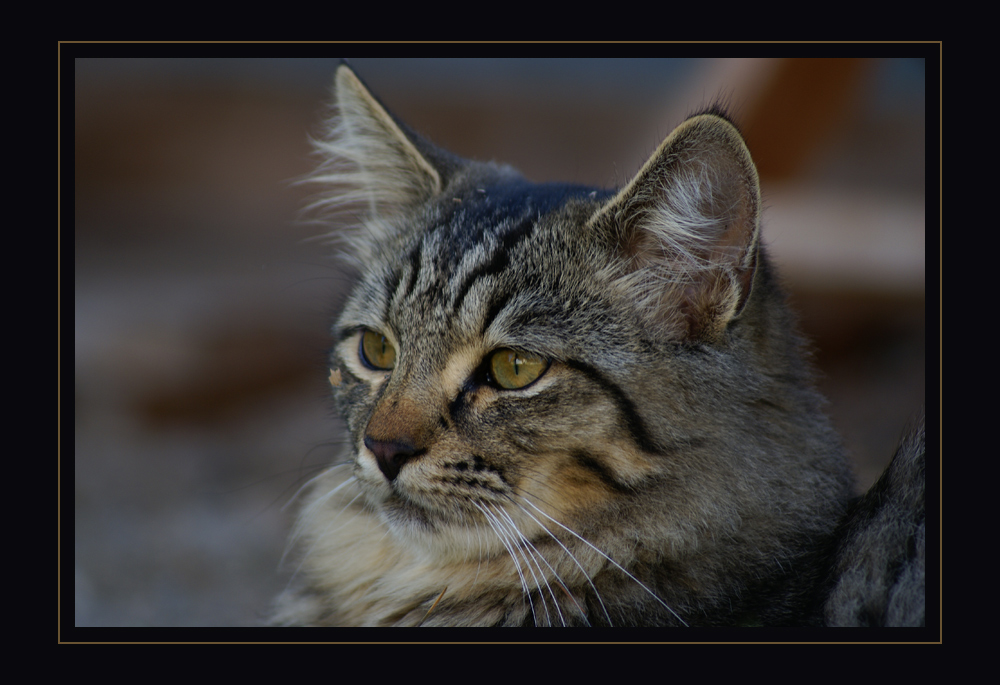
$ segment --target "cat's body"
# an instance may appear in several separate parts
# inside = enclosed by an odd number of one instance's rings
[[[821,410],[790,314],[759,242],[760,199],[756,171],[737,129],[718,110],[692,117],[676,129],[629,184],[617,193],[574,186],[530,184],[508,167],[464,161],[428,144],[387,113],[345,65],[337,73],[338,127],[323,146],[330,159],[319,177],[366,204],[366,214],[350,245],[362,274],[335,327],[330,380],[351,436],[347,456],[315,480],[293,536],[299,555],[293,584],[280,600],[273,622],[284,625],[459,626],[815,625],[836,620],[823,601],[840,578],[830,574],[834,558],[849,566],[853,549],[838,526],[850,507],[852,479],[837,437]]]

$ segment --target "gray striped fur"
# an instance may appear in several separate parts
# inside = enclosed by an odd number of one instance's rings
[[[386,111],[347,66],[337,71],[338,116],[320,147],[327,157],[316,178],[331,191],[319,208],[355,211],[359,219],[339,232],[361,275],[333,329],[339,340],[331,355],[331,385],[350,432],[344,461],[319,475],[308,492],[294,536],[296,575],[273,620],[280,625],[462,626],[583,625],[597,626],[798,625],[818,623],[835,531],[848,506],[853,482],[838,439],[825,417],[789,313],[759,240],[760,198],[756,171],[737,128],[718,110],[691,117],[671,134],[629,184],[617,191],[527,181],[509,167],[462,160],[427,143]],[[524,388],[501,389],[489,368],[490,355],[504,347],[547,360],[548,369]],[[384,337],[396,354],[394,368],[374,368],[362,354],[364,330]]]

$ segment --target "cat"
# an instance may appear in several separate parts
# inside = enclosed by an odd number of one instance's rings
[[[345,456],[312,481],[291,539],[297,554],[293,580],[275,605],[273,625],[352,626],[783,626],[923,624],[923,434],[898,455],[906,507],[919,495],[920,511],[884,554],[868,520],[895,516],[885,508],[901,479],[887,479],[875,499],[855,500],[853,477],[839,439],[825,415],[791,314],[760,239],[761,200],[757,172],[740,131],[721,107],[710,108],[681,122],[623,189],[611,191],[561,183],[532,184],[507,165],[467,161],[434,146],[388,112],[346,63],[335,74],[338,114],[318,147],[325,159],[314,179],[329,189],[327,208],[359,207],[360,221],[340,231],[359,277],[335,325],[329,380],[350,436]],[[893,600],[893,571],[877,585],[859,568],[906,568],[908,578]]]

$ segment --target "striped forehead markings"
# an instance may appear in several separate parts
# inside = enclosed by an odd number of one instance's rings
[[[516,247],[520,243],[532,234],[536,225],[534,220],[529,218],[523,220],[512,229],[506,232],[501,238],[500,243],[494,250],[489,260],[476,266],[466,277],[460,286],[451,305],[451,310],[457,313],[461,308],[462,304],[469,291],[476,281],[488,276],[500,274],[507,269],[510,263],[510,254]]]
[[[421,259],[424,240],[422,239],[410,252],[408,256],[408,261],[410,270],[408,279],[402,296],[404,299],[410,296],[416,285],[422,260]]]
[[[487,252],[487,244],[484,240],[477,245],[480,263],[468,270],[455,290],[455,294],[448,306],[452,313],[458,312],[470,290],[476,282],[486,277],[503,273],[510,266],[510,253],[522,242],[532,234],[536,224],[533,219],[526,218],[501,235],[493,250]],[[415,296],[418,284],[424,271],[428,269],[435,271],[438,267],[433,260],[425,256],[425,251],[429,250],[430,236],[441,237],[436,232],[426,234],[409,252],[404,263],[395,273],[387,287],[392,296],[390,302],[398,304]],[[440,297],[444,292],[430,292],[430,297]],[[499,294],[505,301],[509,295]]]
[[[430,233],[423,235],[419,241],[412,247],[407,255],[404,265],[393,271],[390,281],[386,285],[386,292],[390,294],[386,301],[386,309],[383,319],[388,320],[391,309],[413,296],[424,261],[423,255]],[[404,285],[403,281],[404,272],[408,275]]]

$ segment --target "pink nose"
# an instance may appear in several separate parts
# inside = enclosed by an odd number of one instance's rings
[[[394,481],[404,463],[423,452],[409,443],[394,441],[381,441],[365,436],[364,445],[375,455],[377,463],[381,471],[390,482]]]

